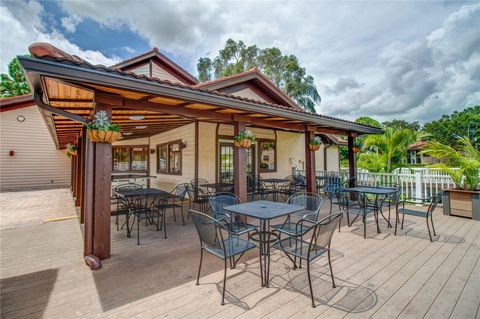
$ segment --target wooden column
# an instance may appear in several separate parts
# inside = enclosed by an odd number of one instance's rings
[[[309,146],[310,141],[315,138],[315,133],[310,131],[305,131],[305,164],[306,184],[307,192],[316,193],[316,184],[315,163],[315,152],[310,151]]]
[[[94,157],[95,145],[88,140],[88,136],[85,139],[85,187],[83,207],[84,225],[84,254],[85,256],[94,254],[93,244],[94,240],[94,232],[93,228],[94,220],[94,208],[93,204],[94,200]]]
[[[71,188],[72,196],[75,197],[75,171],[76,167],[75,162],[75,158],[73,155],[70,159],[71,171]]]
[[[353,151],[353,147],[355,143],[355,137],[353,137],[350,133],[348,136],[348,157],[349,169],[350,187],[355,187],[356,183],[355,179],[353,178],[356,178],[356,169],[355,158],[355,154]]]
[[[101,259],[105,259],[110,257],[110,252],[111,208],[111,184],[112,162],[112,145],[108,143],[95,143],[94,162],[94,178],[93,211],[94,219],[93,226],[94,240],[93,245],[94,255]],[[106,111],[109,118],[111,118],[112,110],[111,106],[97,103],[95,112],[102,111]]]
[[[81,190],[83,176],[83,172],[81,166],[81,158],[83,150],[82,147],[82,142],[83,138],[80,136],[77,140],[77,154],[75,162],[76,162],[76,192],[75,205],[77,206],[81,206],[82,188]]]
[[[81,180],[80,182],[81,184],[80,209],[80,220],[81,224],[84,224],[85,208],[85,193],[86,171],[86,161],[87,143],[90,143],[87,141],[86,128],[85,126],[82,130],[81,150],[80,158],[81,166],[80,164]]]
[[[246,172],[247,158],[246,149],[234,147],[234,184],[235,194],[239,197],[241,202],[247,202],[247,176]],[[241,131],[245,131],[246,127],[245,123],[239,122],[234,122],[234,134],[235,136],[241,132]]]

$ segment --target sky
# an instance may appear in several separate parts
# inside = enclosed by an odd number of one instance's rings
[[[0,49],[1,73],[6,72],[8,63],[15,55],[28,53],[28,44],[39,41],[48,42],[71,54],[77,55],[94,64],[111,65],[155,47],[196,76],[197,59],[205,56],[214,57],[227,39],[242,40],[247,45],[257,44],[260,48],[276,46],[285,54],[295,54],[308,74],[312,75],[322,98],[316,110],[320,113],[353,120],[361,116],[369,116],[381,121],[396,119],[425,122],[467,107],[480,104],[480,1],[215,1],[36,1],[0,1]]]

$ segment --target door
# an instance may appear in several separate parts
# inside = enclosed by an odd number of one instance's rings
[[[219,154],[217,171],[218,173],[218,182],[233,183],[234,174],[233,170],[234,166],[234,158],[233,154],[234,150],[233,142],[220,142],[218,148],[219,146],[218,154]],[[255,176],[255,145],[253,145],[246,150],[247,156],[247,166],[246,168],[247,176]]]

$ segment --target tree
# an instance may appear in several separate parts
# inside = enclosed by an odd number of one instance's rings
[[[426,123],[423,128],[424,131],[430,134],[431,139],[446,145],[455,145],[460,137],[466,136],[478,150],[480,146],[480,105],[478,105],[462,110],[464,111],[456,111],[449,115],[444,115],[438,120]]]
[[[379,154],[376,156],[384,156],[385,168],[385,172],[390,172],[397,167],[402,164],[403,159],[406,157],[409,144],[413,141],[413,134],[409,129],[396,130],[392,128],[386,128],[383,135],[370,135],[365,138],[363,147],[370,151],[367,153],[374,153]],[[374,150],[373,152],[369,150]]]
[[[380,127],[382,127],[382,125],[376,120],[372,118],[368,117],[364,116],[366,117],[360,117],[355,120],[356,123],[373,126]]]
[[[460,188],[472,191],[476,189],[480,183],[480,177],[479,173],[480,169],[480,151],[478,151],[467,137],[460,137],[455,148],[449,145],[446,145],[436,141],[429,142],[427,148],[420,152],[441,159],[443,163],[435,165],[433,165],[440,168],[451,176],[457,188]]]
[[[208,57],[204,57],[200,58],[197,64],[198,78],[202,82],[244,72],[256,66],[264,74],[276,85],[283,90],[307,111],[315,112],[315,106],[322,100],[314,83],[314,78],[306,73],[305,68],[301,67],[297,58],[293,55],[283,55],[280,49],[275,47],[262,49],[258,48],[256,45],[246,46],[243,41],[235,41],[230,39],[227,40],[223,49],[219,50],[219,54],[212,59]]]
[[[402,120],[394,120],[390,121],[386,121],[381,124],[385,127],[391,127],[397,130],[408,129],[412,131],[412,132],[416,132],[420,130],[420,125],[418,121],[410,122],[409,122]]]
[[[0,97],[9,97],[26,94],[29,94],[30,92],[29,86],[21,69],[18,59],[14,57],[11,61],[8,66],[8,74],[0,74]]]

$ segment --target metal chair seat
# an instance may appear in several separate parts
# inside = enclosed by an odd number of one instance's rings
[[[257,230],[257,227],[254,225],[249,224],[239,221],[236,221],[229,223],[227,227],[228,227],[232,234],[237,235],[237,236]]]
[[[223,259],[232,257],[237,255],[242,254],[247,251],[256,247],[254,243],[236,236],[233,236],[226,239],[221,242],[223,243],[216,246],[205,246],[204,249],[213,254]],[[223,245],[225,249],[221,246]]]
[[[285,223],[272,226],[273,230],[288,235],[296,235],[305,231],[310,227],[306,225],[298,225],[298,228],[296,222],[287,222]]]
[[[426,217],[430,215],[432,213],[428,211],[427,212],[423,211],[419,211],[411,209],[405,208],[400,208],[399,206],[398,213],[401,214],[405,214],[420,217]]]
[[[279,241],[273,244],[273,248],[277,249],[289,254],[300,258],[306,260],[311,261],[328,251],[328,248],[323,247],[316,245],[310,247],[310,242],[297,238],[293,237],[289,237]],[[308,253],[310,248],[310,254]]]

